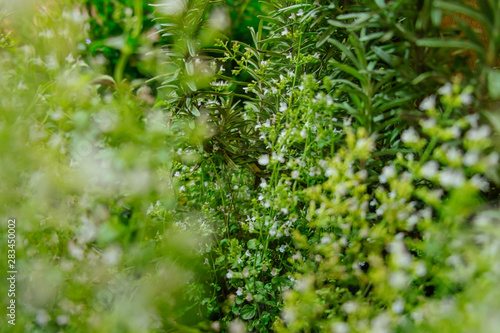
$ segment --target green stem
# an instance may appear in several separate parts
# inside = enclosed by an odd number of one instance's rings
[[[424,152],[420,161],[420,166],[421,166],[426,162],[436,145],[438,140],[437,137],[432,137],[431,141]],[[448,105],[444,114],[443,117],[444,120],[447,120],[451,114],[453,110],[453,108],[452,107]]]
[[[222,193],[222,184],[216,169],[215,166],[215,164],[212,159],[210,159],[213,167],[213,169],[212,169],[215,174],[219,188],[219,192],[224,210],[224,214],[227,231],[227,236],[229,241],[230,237],[229,222],[228,215],[225,211],[226,209],[226,205],[224,197]]]
[[[293,90],[295,86],[297,77],[299,74],[300,62],[298,58],[300,54],[301,48],[301,43],[302,37],[300,33],[299,34],[299,42],[297,51],[296,56],[296,61],[295,74],[293,80],[291,92],[292,90],[292,92],[290,96],[289,103],[289,107],[293,106],[292,105],[293,99]]]
[[[114,76],[115,80],[118,85],[120,84],[123,78],[123,75],[125,71],[125,67],[127,63],[129,55],[128,47],[126,46],[125,48],[121,53],[118,61],[114,71]]]
[[[125,45],[122,50],[118,61],[114,71],[114,78],[118,85],[120,84],[123,78],[127,62],[129,57],[133,52],[131,45],[136,46],[136,41],[139,37],[142,31],[143,25],[143,4],[142,0],[134,0],[134,12],[136,21],[132,31],[129,31],[125,42]]]

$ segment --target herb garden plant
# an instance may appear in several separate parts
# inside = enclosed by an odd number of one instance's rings
[[[1,317],[2,330],[18,332],[492,332],[498,327],[500,214],[498,210],[500,70],[500,4],[497,0],[415,1],[242,1],[164,0],[151,3],[142,0],[3,2],[0,13],[0,148],[1,156],[0,211],[3,219],[16,218],[16,325]],[[0,230],[2,249],[8,250],[7,221]],[[8,285],[2,283],[2,304],[8,304]],[[0,265],[3,272],[9,271],[6,259]]]

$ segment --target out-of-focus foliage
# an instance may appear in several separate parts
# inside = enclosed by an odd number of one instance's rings
[[[89,35],[84,44],[85,51],[92,60],[103,65],[107,72],[114,75],[115,80],[120,81],[125,77],[130,80],[148,78],[154,75],[156,70],[156,59],[147,53],[153,52],[153,47],[160,39],[158,33],[159,25],[153,21],[152,7],[145,0],[107,1],[84,1],[84,10],[89,15],[88,26]]]
[[[25,332],[397,332],[492,332],[498,324],[498,219],[498,141],[500,93],[499,54],[500,6],[497,0],[459,1],[308,1],[228,1],[184,0],[34,1],[2,2],[0,14],[0,210],[2,218],[13,217],[17,220],[18,317],[14,331]],[[6,224],[2,222],[0,246],[6,249]],[[7,272],[6,261],[0,262],[0,269]],[[2,283],[2,301],[7,293]]]
[[[168,119],[162,110],[150,108],[147,94],[136,96],[127,82],[116,84],[110,77],[104,77],[83,61],[78,50],[79,44],[87,38],[83,29],[88,19],[84,9],[78,3],[46,1],[41,5],[35,2],[25,1],[17,4],[3,4],[2,30],[10,32],[8,42],[1,50],[1,110],[0,114],[1,152],[1,216],[17,218],[17,318],[15,327],[7,326],[6,317],[2,315],[2,329],[23,332],[79,331],[84,332],[147,332],[174,328],[183,332],[183,325],[196,325],[201,319],[188,297],[196,297],[198,290],[185,291],[186,282],[195,282],[198,268],[196,247],[205,229],[197,221],[202,217],[178,208],[176,180],[171,177],[174,166],[178,162],[195,163],[197,154],[181,156],[176,154],[177,149],[188,142],[199,140],[197,132],[180,119]],[[7,248],[6,225],[2,224],[1,246]],[[155,209],[163,209],[161,214],[149,215],[151,202],[156,203]],[[5,260],[1,262],[2,271],[8,271]],[[2,282],[2,299],[8,294]]]

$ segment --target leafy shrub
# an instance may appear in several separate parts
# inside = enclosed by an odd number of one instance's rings
[[[149,5],[142,1],[52,2],[20,11],[11,4],[2,8],[0,37],[2,97],[0,123],[1,174],[8,175],[1,186],[2,215],[16,217],[19,284],[18,330],[107,332],[216,331],[302,332],[491,331],[496,327],[498,258],[498,116],[493,112],[498,105],[498,1],[479,1],[471,5],[463,1],[268,1],[264,2],[164,1]],[[442,26],[443,17],[454,17],[455,26]]]

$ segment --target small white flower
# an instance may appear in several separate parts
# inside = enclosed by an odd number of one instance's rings
[[[426,275],[427,273],[427,269],[425,263],[420,261],[420,262],[417,263],[415,267],[415,273],[418,277],[422,277]]]
[[[69,324],[70,319],[69,316],[65,315],[61,315],[57,317],[56,316],[56,321],[59,326],[63,326]]]
[[[419,215],[424,219],[431,219],[432,217],[432,209],[429,207],[427,207],[419,211]]]
[[[420,139],[418,135],[418,134],[413,127],[410,127],[410,128],[403,132],[401,136],[402,141],[406,143],[418,143],[419,139]]]
[[[343,182],[342,182],[338,184],[337,185],[335,189],[335,193],[340,196],[342,196],[346,194],[348,189],[345,183]]]
[[[438,93],[442,95],[446,95],[447,96],[452,95],[453,91],[453,87],[451,83],[448,82],[440,88],[439,87]]]
[[[350,327],[347,323],[341,322],[337,322],[332,324],[331,329],[332,333],[349,333]]]
[[[474,220],[474,224],[478,227],[486,227],[490,225],[493,221],[492,216],[491,216],[486,212],[484,212],[477,215]]]
[[[297,16],[302,16],[304,13],[303,9],[299,9],[297,13]]]
[[[435,198],[436,200],[440,200],[444,193],[445,192],[441,189],[437,189],[429,191],[429,195]]]
[[[396,241],[391,242],[388,246],[388,251],[392,254],[393,258],[392,259],[394,263],[397,267],[409,267],[412,262],[412,257],[411,255],[406,248],[405,244],[404,244],[403,240],[399,239],[394,240]]]
[[[456,254],[449,256],[445,261],[446,264],[450,266],[458,266],[462,264],[462,260],[460,255]]]
[[[214,321],[211,325],[211,329],[216,332],[219,332],[220,330],[221,325],[220,324],[218,321]]]
[[[459,138],[461,134],[461,129],[457,126],[455,125],[450,128],[449,129],[450,132],[453,138],[457,139]]]
[[[418,223],[419,219],[419,218],[416,214],[412,215],[406,220],[406,225],[410,228],[412,228]]]
[[[232,279],[233,277],[233,272],[232,270],[228,270],[228,273],[226,275],[227,279]]]
[[[279,154],[275,157],[280,163],[284,163],[285,161],[284,155],[283,154]]]
[[[300,175],[299,171],[297,170],[293,170],[291,174],[292,179],[297,179]]]
[[[389,285],[394,288],[397,289],[402,289],[409,283],[408,278],[405,273],[404,273],[400,271],[397,271],[392,273],[389,277]]]
[[[371,328],[370,332],[375,333],[387,333],[391,332],[390,328],[392,319],[391,318],[387,313],[383,313],[372,319],[371,324]]]
[[[392,305],[392,310],[395,314],[399,314],[403,313],[404,309],[404,301],[400,298],[398,298]]]
[[[435,127],[436,125],[436,120],[434,117],[430,117],[430,118],[420,120],[420,125],[421,125],[423,129],[431,129]]]
[[[122,254],[122,249],[118,246],[111,246],[105,250],[102,257],[103,261],[108,265],[113,266],[117,264],[121,260]]]
[[[484,178],[477,174],[470,179],[470,181],[471,185],[480,190],[484,192],[488,190],[489,188],[489,184]]]
[[[247,332],[247,328],[246,325],[241,319],[237,318],[229,323],[228,328],[228,330],[224,330],[230,333],[242,333]]]
[[[435,94],[427,97],[420,103],[419,109],[423,111],[436,109],[435,108],[436,98]]]
[[[146,214],[149,215],[152,213],[153,209],[154,209],[153,204],[150,204],[150,205],[147,210]]]
[[[383,215],[387,207],[387,205],[386,204],[382,204],[376,211],[376,215],[379,216]]]
[[[386,183],[387,181],[388,180],[394,178],[396,175],[396,169],[394,165],[392,164],[387,166],[386,166],[383,168],[382,173],[379,178],[380,182],[382,183]]]
[[[277,269],[275,268],[273,268],[271,272],[271,273],[272,276],[276,276],[277,274]]]
[[[444,187],[451,187],[456,188],[460,187],[465,183],[465,179],[464,175],[463,170],[459,169],[446,168],[440,173],[439,180],[440,184]]]
[[[448,160],[452,162],[454,162],[462,159],[462,152],[458,149],[454,147],[453,147],[449,149],[446,154]]]
[[[489,137],[491,133],[489,126],[485,125],[483,125],[478,128],[473,128],[469,130],[466,134],[466,136],[469,140],[474,141],[478,141],[483,140]]]
[[[327,95],[326,98],[326,102],[327,106],[331,106],[333,103],[333,98],[329,95]]]
[[[486,163],[491,167],[497,166],[499,162],[499,155],[497,152],[493,152],[487,156],[486,159]]]
[[[356,141],[355,149],[372,151],[374,147],[374,145],[372,141],[368,138],[361,138]]]
[[[300,133],[300,136],[305,139],[307,136],[307,129],[305,128],[303,128]]]
[[[69,55],[65,58],[65,62],[66,61],[69,63],[73,63],[75,60],[72,54],[73,53],[69,53]]]
[[[437,173],[439,170],[439,163],[433,160],[434,161],[429,161],[424,164],[420,170],[420,173],[424,178],[429,179],[433,178]]]
[[[40,325],[41,326],[46,326],[49,322],[51,318],[50,317],[46,310],[39,310],[36,316],[35,320],[36,324]]]
[[[348,301],[341,306],[343,307],[341,307],[344,312],[348,314],[354,313],[358,308],[358,306],[356,302],[352,301]]]
[[[288,107],[287,103],[283,102],[280,103],[279,111],[282,112],[286,111],[288,108]]]
[[[266,188],[267,187],[267,183],[265,179],[262,178],[261,181],[260,187],[262,188]]]
[[[466,116],[466,119],[471,126],[473,127],[477,127],[478,125],[479,118],[479,114],[475,113],[476,114],[473,114]]]
[[[287,32],[289,32],[287,28],[285,27],[281,33],[281,35],[285,35],[289,33]]]
[[[463,159],[463,164],[466,166],[470,167],[476,164],[479,160],[479,154],[476,152],[472,151],[466,153]]]
[[[243,294],[243,289],[240,287],[239,287],[236,293],[239,297],[240,296]]]
[[[462,92],[460,95],[460,99],[461,101],[464,105],[468,105],[472,104],[473,99],[471,94],[466,92]]]
[[[259,164],[264,166],[269,164],[270,159],[269,156],[270,155],[265,154],[263,155],[261,155],[258,161]]]
[[[84,256],[84,251],[81,247],[77,246],[74,242],[70,242],[69,244],[68,242],[68,251],[72,257],[73,257],[78,260],[82,260]]]

